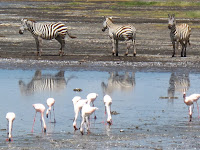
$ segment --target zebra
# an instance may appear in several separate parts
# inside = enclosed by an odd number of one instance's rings
[[[19,30],[19,34],[23,34],[24,32],[24,30],[26,30],[30,31],[35,39],[36,43],[37,51],[37,55],[41,56],[42,48],[41,49],[42,43],[42,39],[49,40],[56,39],[61,45],[61,47],[59,51],[59,55],[61,56],[65,53],[63,51],[65,44],[65,40],[66,32],[70,38],[76,38],[76,37],[69,34],[65,25],[65,24],[59,22],[55,23],[41,23],[37,22],[34,20],[24,18],[24,19],[21,20],[21,26]]]
[[[108,17],[107,19],[106,17],[103,23],[103,27],[102,29],[103,33],[108,27],[109,32],[109,36],[112,42],[112,46],[113,50],[112,51],[112,55],[116,54],[117,57],[118,55],[118,41],[126,41],[127,46],[127,50],[125,54],[123,55],[127,56],[128,54],[129,49],[130,49],[132,45],[134,50],[133,52],[133,56],[136,56],[136,45],[135,41],[136,37],[136,30],[134,26],[130,25],[118,25],[113,23],[113,21],[112,17]],[[131,44],[130,42],[131,39]]]
[[[191,33],[191,28],[186,24],[176,25],[175,15],[173,13],[172,15],[168,14],[168,28],[171,30],[170,35],[171,41],[173,45],[173,52],[172,57],[176,56],[175,55],[175,52],[178,47],[179,43],[180,43],[182,47],[181,56],[182,57],[186,57],[186,54],[187,42],[190,46],[190,42],[189,40]]]

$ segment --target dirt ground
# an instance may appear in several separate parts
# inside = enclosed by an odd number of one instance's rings
[[[87,2],[79,4],[72,4],[74,1],[61,2],[57,1],[52,2],[44,1],[28,1],[24,2],[22,1],[9,2],[0,2],[0,9],[1,13],[0,18],[0,40],[1,44],[0,49],[0,57],[4,59],[0,61],[1,66],[7,58],[27,60],[46,60],[67,62],[72,61],[81,64],[93,62],[103,63],[107,62],[112,65],[110,62],[115,62],[115,64],[119,64],[131,66],[138,66],[143,67],[147,66],[152,67],[171,68],[175,67],[194,68],[194,70],[199,70],[200,63],[199,59],[200,50],[199,52],[200,31],[198,27],[199,21],[198,19],[193,19],[179,18],[176,23],[186,22],[192,26],[191,46],[188,47],[186,58],[180,58],[180,49],[177,53],[177,57],[172,58],[172,47],[169,35],[169,30],[167,27],[167,15],[166,18],[131,17],[123,16],[123,10],[128,9],[135,11],[156,10],[154,9],[163,10],[178,10],[184,8],[158,7],[146,7],[121,8],[116,9],[119,13],[114,16],[114,22],[121,24],[126,23],[133,24],[137,30],[136,46],[137,52],[137,56],[133,57],[131,50],[127,58],[124,55],[126,48],[124,41],[119,43],[119,56],[117,57],[111,55],[111,42],[108,36],[108,32],[103,32],[101,31],[104,18],[100,12],[109,9],[113,2],[103,3],[100,1],[92,1],[92,3]],[[43,52],[41,57],[36,57],[36,46],[35,41],[31,34],[27,31],[24,35],[19,35],[20,20],[23,18],[31,18],[37,21],[43,21],[56,22],[60,21],[65,23],[68,27],[71,34],[76,36],[76,39],[71,39],[66,36],[65,55],[61,57],[58,55],[59,43],[55,40],[48,41],[46,40],[43,41]],[[198,8],[196,7],[188,7],[183,10],[188,11]]]

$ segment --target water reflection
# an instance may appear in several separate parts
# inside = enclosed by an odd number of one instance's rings
[[[107,84],[103,82],[101,84],[102,89],[105,95],[106,94],[111,94],[115,91],[130,92],[134,89],[135,85],[135,74],[134,72],[130,72],[132,73],[127,72],[120,74],[117,72],[110,72],[110,77],[108,78],[108,82]]]
[[[66,80],[64,76],[65,71],[60,71],[54,75],[50,74],[41,74],[43,73],[39,70],[37,70],[32,78],[32,80],[28,83],[26,84],[24,81],[20,80],[19,82],[19,86],[21,94],[26,95],[30,95],[38,92],[51,91],[57,92],[61,91],[66,88],[66,86],[68,82],[73,77],[69,77],[66,82]]]
[[[175,93],[177,92],[182,94],[183,92],[187,92],[190,86],[190,84],[189,73],[182,73],[172,72],[170,77],[169,84],[168,93],[168,97],[174,97]]]

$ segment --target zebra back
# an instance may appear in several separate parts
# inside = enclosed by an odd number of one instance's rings
[[[180,24],[182,25],[177,25],[176,28],[176,36],[182,40],[188,40],[191,34],[191,29],[188,24]]]

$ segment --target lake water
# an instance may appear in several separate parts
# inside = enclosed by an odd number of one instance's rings
[[[193,121],[189,123],[188,116],[188,107],[183,103],[182,92],[187,91],[188,95],[194,93],[200,93],[200,77],[199,73],[168,72],[144,72],[140,71],[132,72],[126,72],[122,70],[118,72],[114,71],[109,72],[105,71],[90,71],[69,69],[64,71],[56,70],[10,70],[2,69],[0,72],[0,85],[1,101],[0,108],[0,148],[3,149],[87,149],[119,149],[121,148],[134,149],[138,148],[143,149],[169,149],[176,148],[185,149],[196,148],[200,146],[200,137],[198,133],[200,129],[197,110],[195,105],[194,110]],[[83,137],[79,131],[74,132],[72,124],[74,116],[72,98],[77,95],[86,98],[87,94],[95,91],[99,95],[95,102],[95,106],[99,108],[96,112],[97,120],[91,119],[91,133],[88,135],[86,131]],[[38,103],[44,103],[47,109],[46,100],[48,97],[52,97],[56,100],[55,107],[56,123],[51,123],[46,117],[47,129],[47,134],[42,133],[39,112],[37,115],[33,134],[31,132],[35,111],[31,104]],[[113,125],[109,127],[105,124],[106,118],[104,112],[103,95],[108,94],[113,98],[112,110],[120,114],[112,115],[113,121]],[[7,135],[6,132],[7,125],[6,112],[15,112],[16,116],[13,127],[13,142],[6,142]],[[83,92],[73,92],[74,88],[80,88]],[[80,126],[81,118],[79,117],[77,125]]]

